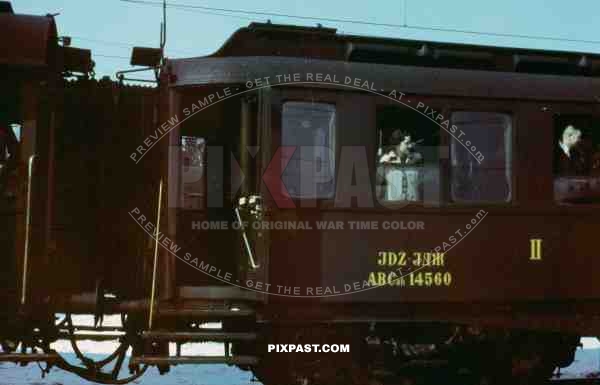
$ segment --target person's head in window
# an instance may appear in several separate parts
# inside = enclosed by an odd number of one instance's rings
[[[587,175],[588,171],[588,163],[584,151],[583,146],[582,131],[571,124],[569,124],[564,129],[560,138],[559,143],[558,170],[560,175],[565,175],[580,176]]]
[[[415,151],[415,145],[422,141],[413,141],[410,133],[397,129],[392,133],[390,141],[390,148],[380,159],[380,163],[390,163],[405,164],[409,165],[418,163],[422,161],[422,155]]]
[[[572,125],[568,125],[563,131],[561,140],[559,144],[561,148],[567,157],[571,158],[573,154],[572,155],[572,150],[580,144],[582,135],[581,130],[577,129]]]
[[[410,134],[406,132],[399,129],[395,129],[391,134],[388,147],[384,154],[380,158],[380,163],[403,163],[405,158],[405,153],[408,152],[409,147],[411,138]]]

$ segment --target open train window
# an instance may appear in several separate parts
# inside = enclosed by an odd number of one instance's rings
[[[438,147],[440,143],[440,127],[421,113],[408,108],[386,106],[377,111],[378,144],[377,163],[377,176],[376,193],[379,202],[384,204],[392,202],[419,202],[434,195],[437,197],[439,192],[439,166]]]
[[[289,101],[283,104],[282,117],[281,142],[282,146],[291,146],[296,148],[290,160],[282,160],[282,164],[287,164],[282,175],[282,182],[292,198],[333,198],[335,190],[335,162],[334,141],[336,122],[336,106],[331,104]]]
[[[590,116],[574,115],[559,115],[555,117],[554,126],[554,195],[556,200],[561,203],[600,203],[600,121]]]
[[[511,116],[505,113],[487,112],[474,112],[462,111],[451,114],[451,124],[456,127],[455,137],[451,139],[451,197],[454,202],[507,202],[511,200],[512,191],[511,162],[511,144],[512,132]]]

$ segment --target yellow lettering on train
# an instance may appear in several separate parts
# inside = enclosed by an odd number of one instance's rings
[[[370,286],[404,286],[404,278],[400,276],[394,271],[388,272],[378,271],[380,272],[370,272],[368,280]]]
[[[375,277],[376,272],[370,272],[369,275],[368,282],[370,286],[376,286],[378,285],[376,280]]]
[[[377,265],[382,266],[406,266],[407,264],[406,256],[406,252],[401,251],[396,253],[397,252],[385,251],[378,251]]]
[[[443,266],[445,265],[444,258],[444,253],[435,252],[437,253],[433,253],[432,262],[432,266]]]
[[[537,261],[542,260],[542,239],[536,239],[530,239],[530,260],[532,260]]]
[[[421,266],[422,262],[421,257],[422,254],[419,252],[414,252],[413,255],[413,265],[416,266]]]

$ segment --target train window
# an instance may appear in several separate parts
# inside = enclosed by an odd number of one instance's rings
[[[296,148],[289,162],[283,159],[282,164],[288,163],[282,175],[283,184],[292,198],[333,198],[335,189],[335,163],[334,140],[336,121],[336,109],[334,105],[321,103],[295,102],[290,101],[283,104],[281,138],[282,146],[295,146]]]
[[[22,127],[21,124],[16,123],[12,123],[14,124],[11,124],[12,130],[14,134],[14,136],[17,142],[20,142],[21,140],[21,131]]]
[[[21,126],[18,124],[6,124],[0,123],[0,198],[13,197],[16,193],[16,177],[18,157],[18,153],[20,138],[20,130]]]
[[[423,201],[425,195],[429,201],[434,196],[438,197],[439,189],[439,165],[438,152],[440,127],[435,123],[415,110],[393,106],[381,108],[377,113],[378,140],[376,193],[379,202],[384,203],[398,201]]]
[[[507,202],[511,200],[511,130],[512,126],[510,114],[487,112],[454,112],[451,117],[451,124],[457,127],[456,137],[451,139],[451,197],[454,202]]]
[[[600,122],[590,116],[568,116],[560,115],[555,118],[554,141],[554,191],[555,199],[562,203],[600,203]]]
[[[200,209],[205,208],[206,194],[206,178],[204,178],[206,167],[206,143],[205,138],[189,136],[181,136],[182,171],[183,197],[183,207],[190,209]]]

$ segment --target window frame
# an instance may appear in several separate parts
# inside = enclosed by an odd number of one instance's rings
[[[410,102],[400,104],[391,100],[382,100],[378,95],[372,95],[374,102],[370,105],[376,118],[377,111],[382,107],[393,106],[415,110],[418,102],[422,102],[444,116],[446,120],[451,120],[453,112],[485,112],[508,115],[511,126],[510,140],[511,154],[509,162],[511,169],[510,181],[511,185],[510,201],[490,201],[456,202],[451,199],[451,141],[454,137],[437,123],[440,133],[439,149],[447,152],[447,157],[439,157],[440,192],[439,204],[426,204],[422,201],[391,201],[383,204],[376,198],[376,166],[378,143],[377,123],[374,123],[371,136],[373,145],[372,149],[367,148],[367,155],[373,162],[371,171],[371,189],[374,201],[373,208],[338,208],[343,211],[387,211],[402,208],[411,211],[445,208],[451,209],[493,208],[511,208],[519,205],[519,186],[517,172],[518,152],[517,141],[519,125],[519,105],[515,102],[503,102],[495,100],[467,99],[458,99],[450,97],[431,97],[424,95],[406,95]],[[272,154],[281,143],[282,108],[284,103],[292,101],[332,104],[336,107],[336,123],[334,137],[336,196],[341,146],[343,146],[340,130],[341,115],[340,100],[348,91],[341,92],[327,89],[290,87],[284,87],[276,90],[272,103],[274,123],[271,132]],[[311,199],[301,198],[291,198],[298,208],[335,209],[336,197]],[[299,202],[313,202],[316,204],[304,204]]]
[[[379,199],[377,196],[377,179],[378,157],[377,153],[379,144],[379,129],[376,121],[374,133],[375,143],[374,153],[369,154],[374,161],[373,178],[373,184],[372,184],[375,207],[386,210],[395,210],[401,208],[425,208],[429,207],[423,200],[415,201],[391,200]],[[446,205],[447,201],[446,190],[444,187],[447,177],[443,159],[441,157],[438,161],[439,183],[439,203],[436,207],[441,207]],[[414,111],[414,113],[423,115],[423,112],[408,104],[404,103],[386,101],[382,103],[376,103],[375,110],[375,120],[381,109],[388,107],[393,107],[399,110]],[[438,146],[442,147],[446,145],[445,140],[445,131],[435,120],[434,123],[438,128],[439,136],[439,142]],[[444,115],[446,109],[440,106],[444,104],[441,103],[436,98],[431,105],[435,106],[434,110]],[[418,96],[411,96],[410,101],[414,104],[421,101],[427,105],[428,100]],[[431,119],[425,115],[424,118]]]
[[[297,208],[303,209],[304,208],[309,209],[313,208],[322,209],[334,206],[336,196],[341,144],[340,143],[340,99],[344,95],[339,93],[339,90],[334,90],[323,88],[311,88],[287,86],[289,87],[274,87],[271,102],[271,121],[270,138],[271,145],[269,161],[272,161],[272,157],[282,144],[283,114],[283,105],[288,102],[319,103],[332,105],[335,107],[336,117],[333,139],[335,159],[334,174],[335,187],[333,196],[330,198],[298,198],[290,196],[289,198]],[[267,195],[271,195],[270,191],[266,190]]]
[[[509,109],[480,107],[475,103],[472,108],[469,104],[456,108],[449,108],[447,111],[447,117],[452,125],[452,115],[457,112],[478,113],[488,113],[508,115],[510,123],[510,145],[511,147],[509,163],[511,168],[510,179],[510,199],[502,201],[485,200],[475,201],[454,201],[452,194],[452,181],[453,175],[452,168],[452,152],[451,141],[455,140],[452,134],[448,134],[448,164],[446,172],[446,199],[445,206],[450,207],[475,207],[479,206],[484,207],[511,207],[517,205],[518,201],[518,190],[516,170],[516,159],[517,145],[516,141],[518,125],[517,113],[513,110]],[[461,127],[457,127],[459,131]]]
[[[575,117],[585,117],[589,118],[591,122],[597,122],[600,126],[600,110],[591,110],[587,105],[577,106],[569,106],[565,108],[565,106],[560,104],[552,106],[553,117],[550,129],[552,133],[552,152],[555,151],[554,142],[556,133],[556,122],[558,116]],[[600,207],[600,203],[578,203],[564,202],[557,199],[556,194],[555,182],[557,178],[565,178],[565,176],[560,176],[555,173],[555,169],[556,165],[554,155],[550,167],[550,173],[552,180],[552,185],[550,194],[553,207],[562,210],[593,209],[597,209]],[[574,178],[588,178],[588,176],[583,177],[571,176]]]
[[[207,156],[208,142],[206,137],[186,135],[179,135],[180,142],[179,153],[178,152],[180,166],[179,173],[179,184],[180,182],[179,190],[181,194],[179,198],[181,207],[180,208],[186,211],[207,211],[208,185],[208,161]],[[201,183],[201,193],[193,192],[194,196],[198,197],[198,207],[186,207],[186,193],[185,189],[186,185],[184,181],[184,151],[185,145],[182,140],[185,138],[201,139],[204,144],[204,148],[202,152],[202,158],[200,166],[201,180],[196,181]],[[190,198],[189,203],[194,202]],[[194,167],[190,165],[189,167]]]
[[[337,188],[338,155],[338,133],[339,129],[338,122],[338,108],[337,103],[325,101],[303,100],[293,98],[295,99],[283,99],[280,104],[281,110],[281,121],[279,129],[279,145],[283,147],[283,134],[284,112],[285,103],[301,103],[305,104],[310,103],[332,106],[334,115],[335,124],[328,138],[329,142],[332,142],[331,150],[333,151],[333,161],[334,165],[333,170],[333,190],[330,196],[325,197],[313,196],[308,197],[294,196],[290,193],[289,196],[294,201],[322,201],[335,200]],[[283,180],[283,173],[285,169],[282,170],[281,179],[282,185],[289,194],[289,191]]]

